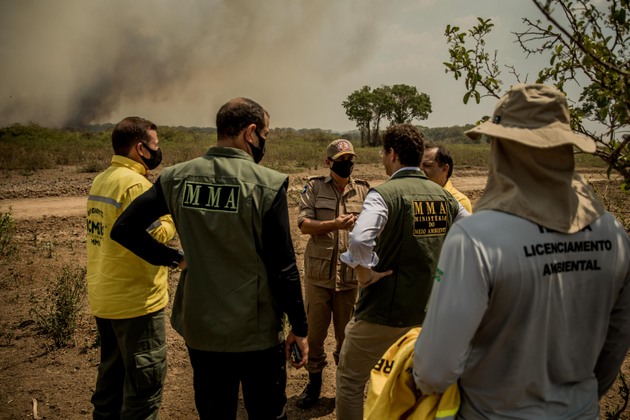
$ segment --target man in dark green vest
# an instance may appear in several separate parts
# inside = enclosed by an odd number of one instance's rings
[[[354,316],[345,329],[346,337],[342,347],[337,374],[336,403],[336,416],[338,420],[363,419],[363,398],[365,386],[372,369],[388,369],[378,365],[382,355],[393,343],[410,329],[422,324],[440,250],[445,235],[458,216],[460,208],[455,198],[441,187],[428,179],[419,167],[424,149],[423,132],[409,124],[390,126],[384,134],[382,155],[384,168],[390,179],[381,185],[371,189],[366,198],[361,213],[351,234],[347,253],[341,254],[341,260],[356,270],[360,288]]]
[[[184,268],[175,295],[171,320],[173,327],[185,339],[194,373],[195,402],[200,418],[236,419],[240,383],[249,418],[264,419],[281,418],[285,402],[286,364],[291,343],[297,343],[302,355],[301,361],[292,363],[298,369],[308,361],[307,324],[302,296],[300,279],[290,233],[286,192],[288,176],[258,165],[264,154],[266,138],[269,132],[269,115],[258,103],[245,98],[236,98],[223,105],[217,115],[217,147],[211,147],[204,156],[166,168],[152,189],[134,201],[118,220],[112,231],[112,238],[153,264]],[[172,214],[185,256],[142,233],[157,215]],[[292,329],[284,340],[283,314],[287,314]]]

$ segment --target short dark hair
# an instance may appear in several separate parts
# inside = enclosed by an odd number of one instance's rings
[[[389,152],[393,148],[403,166],[419,166],[424,150],[424,135],[420,129],[410,124],[399,124],[388,127],[383,136],[383,146],[385,151]]]
[[[150,138],[148,131],[153,130],[157,131],[157,125],[146,119],[139,117],[134,116],[130,117],[127,117],[120,121],[114,128],[112,132],[112,145],[115,155],[127,156],[130,150],[136,142],[148,142]]]
[[[250,124],[255,124],[258,130],[264,128],[265,124],[265,114],[268,118],[270,116],[264,108],[253,100],[246,98],[235,98],[223,105],[219,110],[216,117],[217,138],[236,137],[245,128]]]
[[[436,146],[430,146],[426,149],[433,149],[433,148],[437,149],[435,159],[439,166],[441,167],[448,163],[449,169],[447,176],[448,180],[452,175],[454,167],[452,156],[448,150],[442,146],[434,145]]]

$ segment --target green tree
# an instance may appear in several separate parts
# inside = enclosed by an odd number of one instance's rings
[[[388,115],[393,106],[393,99],[391,95],[391,87],[384,85],[373,90],[372,95],[372,131],[371,129],[372,136],[369,142],[369,146],[376,146],[380,145],[380,124],[382,119]]]
[[[628,189],[630,185],[630,131],[630,0],[607,0],[602,4],[588,0],[532,0],[546,22],[524,18],[525,31],[514,33],[517,42],[527,56],[540,54],[548,57],[550,63],[538,71],[536,82],[552,84],[562,91],[577,90],[579,94],[577,101],[570,101],[572,125],[573,129],[593,139],[598,146],[596,155],[609,164],[608,172],[615,170],[624,177],[623,189]],[[503,94],[502,68],[507,69],[507,74],[519,84],[523,76],[513,66],[500,66],[497,57],[497,52],[491,53],[487,51],[486,38],[494,26],[490,19],[478,18],[477,24],[467,31],[448,25],[445,30],[451,61],[443,63],[456,80],[462,78],[467,89],[463,99],[465,104],[473,97],[477,103],[486,96],[498,98]]]
[[[380,127],[383,119],[389,120],[390,124],[401,123],[409,123],[415,119],[426,119],[431,111],[431,105],[430,98],[427,94],[419,93],[416,87],[400,84],[390,86],[383,85],[374,89],[366,85],[359,90],[352,92],[342,104],[346,110],[346,114],[351,121],[355,121],[358,129],[361,134],[361,145],[376,146],[380,144]]]
[[[389,94],[391,98],[391,102],[389,111],[387,117],[391,124],[404,124],[411,123],[413,119],[425,120],[432,111],[430,97],[424,93],[419,93],[416,87],[403,84],[396,84],[391,87]]]
[[[352,92],[342,104],[345,109],[347,117],[351,120],[355,122],[360,133],[361,139],[361,145],[364,146],[368,144],[370,137],[370,126],[372,119],[372,94],[370,86],[364,86],[359,90]]]

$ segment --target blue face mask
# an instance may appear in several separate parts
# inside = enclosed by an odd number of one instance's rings
[[[259,163],[262,159],[263,158],[266,151],[266,138],[262,137],[258,130],[256,128],[255,132],[259,139],[259,146],[257,147],[255,146],[251,143],[249,143],[250,148],[252,152],[252,156],[255,162],[255,163]]]

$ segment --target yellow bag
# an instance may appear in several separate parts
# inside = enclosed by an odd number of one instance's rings
[[[412,373],[415,342],[422,328],[418,327],[409,331],[388,349],[380,360],[371,371],[370,383],[364,409],[364,419],[369,420],[400,419],[419,420],[454,419],[457,413],[460,402],[459,390],[457,384],[453,384],[442,394],[433,394],[423,397],[416,388]]]

